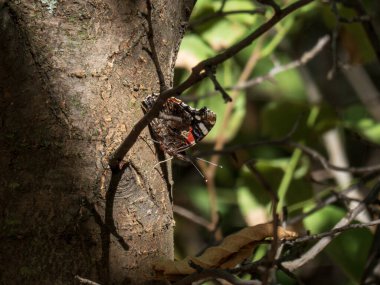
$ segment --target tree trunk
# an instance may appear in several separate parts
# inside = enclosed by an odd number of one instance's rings
[[[108,158],[142,115],[140,103],[145,96],[159,90],[156,69],[149,55],[144,49],[150,49],[147,33],[147,5],[146,1],[126,0],[57,1],[53,0],[0,1],[0,169],[1,173],[0,188],[0,284],[75,284],[75,275],[105,284],[142,284],[152,278],[151,263],[156,256],[173,257],[173,220],[168,178],[164,171],[152,168],[157,162],[155,149],[147,131],[142,135],[126,158],[126,168],[121,178],[115,177],[111,182]],[[153,17],[154,42],[167,85],[172,85],[174,63],[184,28],[195,0],[168,1],[170,0],[153,1]],[[117,191],[106,191],[113,186],[120,179]]]

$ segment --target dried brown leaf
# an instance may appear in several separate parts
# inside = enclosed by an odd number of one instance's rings
[[[173,279],[177,276],[192,274],[196,271],[189,263],[191,262],[205,269],[219,268],[224,269],[233,268],[251,255],[253,250],[259,242],[267,238],[273,238],[273,223],[266,223],[244,228],[238,232],[237,232],[226,237],[220,245],[208,248],[203,254],[197,257],[189,256],[180,261],[160,260],[154,263],[154,268],[158,276],[162,276],[168,279]],[[279,240],[297,238],[297,233],[278,227],[276,232]]]

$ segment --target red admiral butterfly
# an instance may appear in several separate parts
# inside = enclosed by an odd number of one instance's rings
[[[186,104],[180,100],[174,97],[170,97],[165,103],[157,118],[153,119],[150,124],[154,138],[159,143],[162,150],[171,156],[182,160],[189,161],[183,152],[194,145],[205,137],[216,123],[216,114],[207,108],[196,109]],[[153,94],[146,97],[142,103],[143,111],[146,112],[151,109],[156,100],[158,95]]]

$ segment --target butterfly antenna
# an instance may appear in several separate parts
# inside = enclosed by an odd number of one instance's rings
[[[193,159],[188,159],[189,162],[193,165],[200,175],[204,180],[207,184],[208,181],[201,171],[192,160]]]
[[[216,164],[210,161],[197,157],[194,158],[201,161],[202,161],[217,167],[222,168],[224,167],[221,165]]]
[[[173,159],[173,157],[171,157],[169,158],[164,160],[157,163],[153,166],[153,170],[155,168],[160,164],[164,163]]]

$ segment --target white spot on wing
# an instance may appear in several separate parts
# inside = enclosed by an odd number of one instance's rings
[[[203,135],[207,135],[208,134],[208,130],[204,124],[200,122],[198,125],[201,130],[203,134]]]

